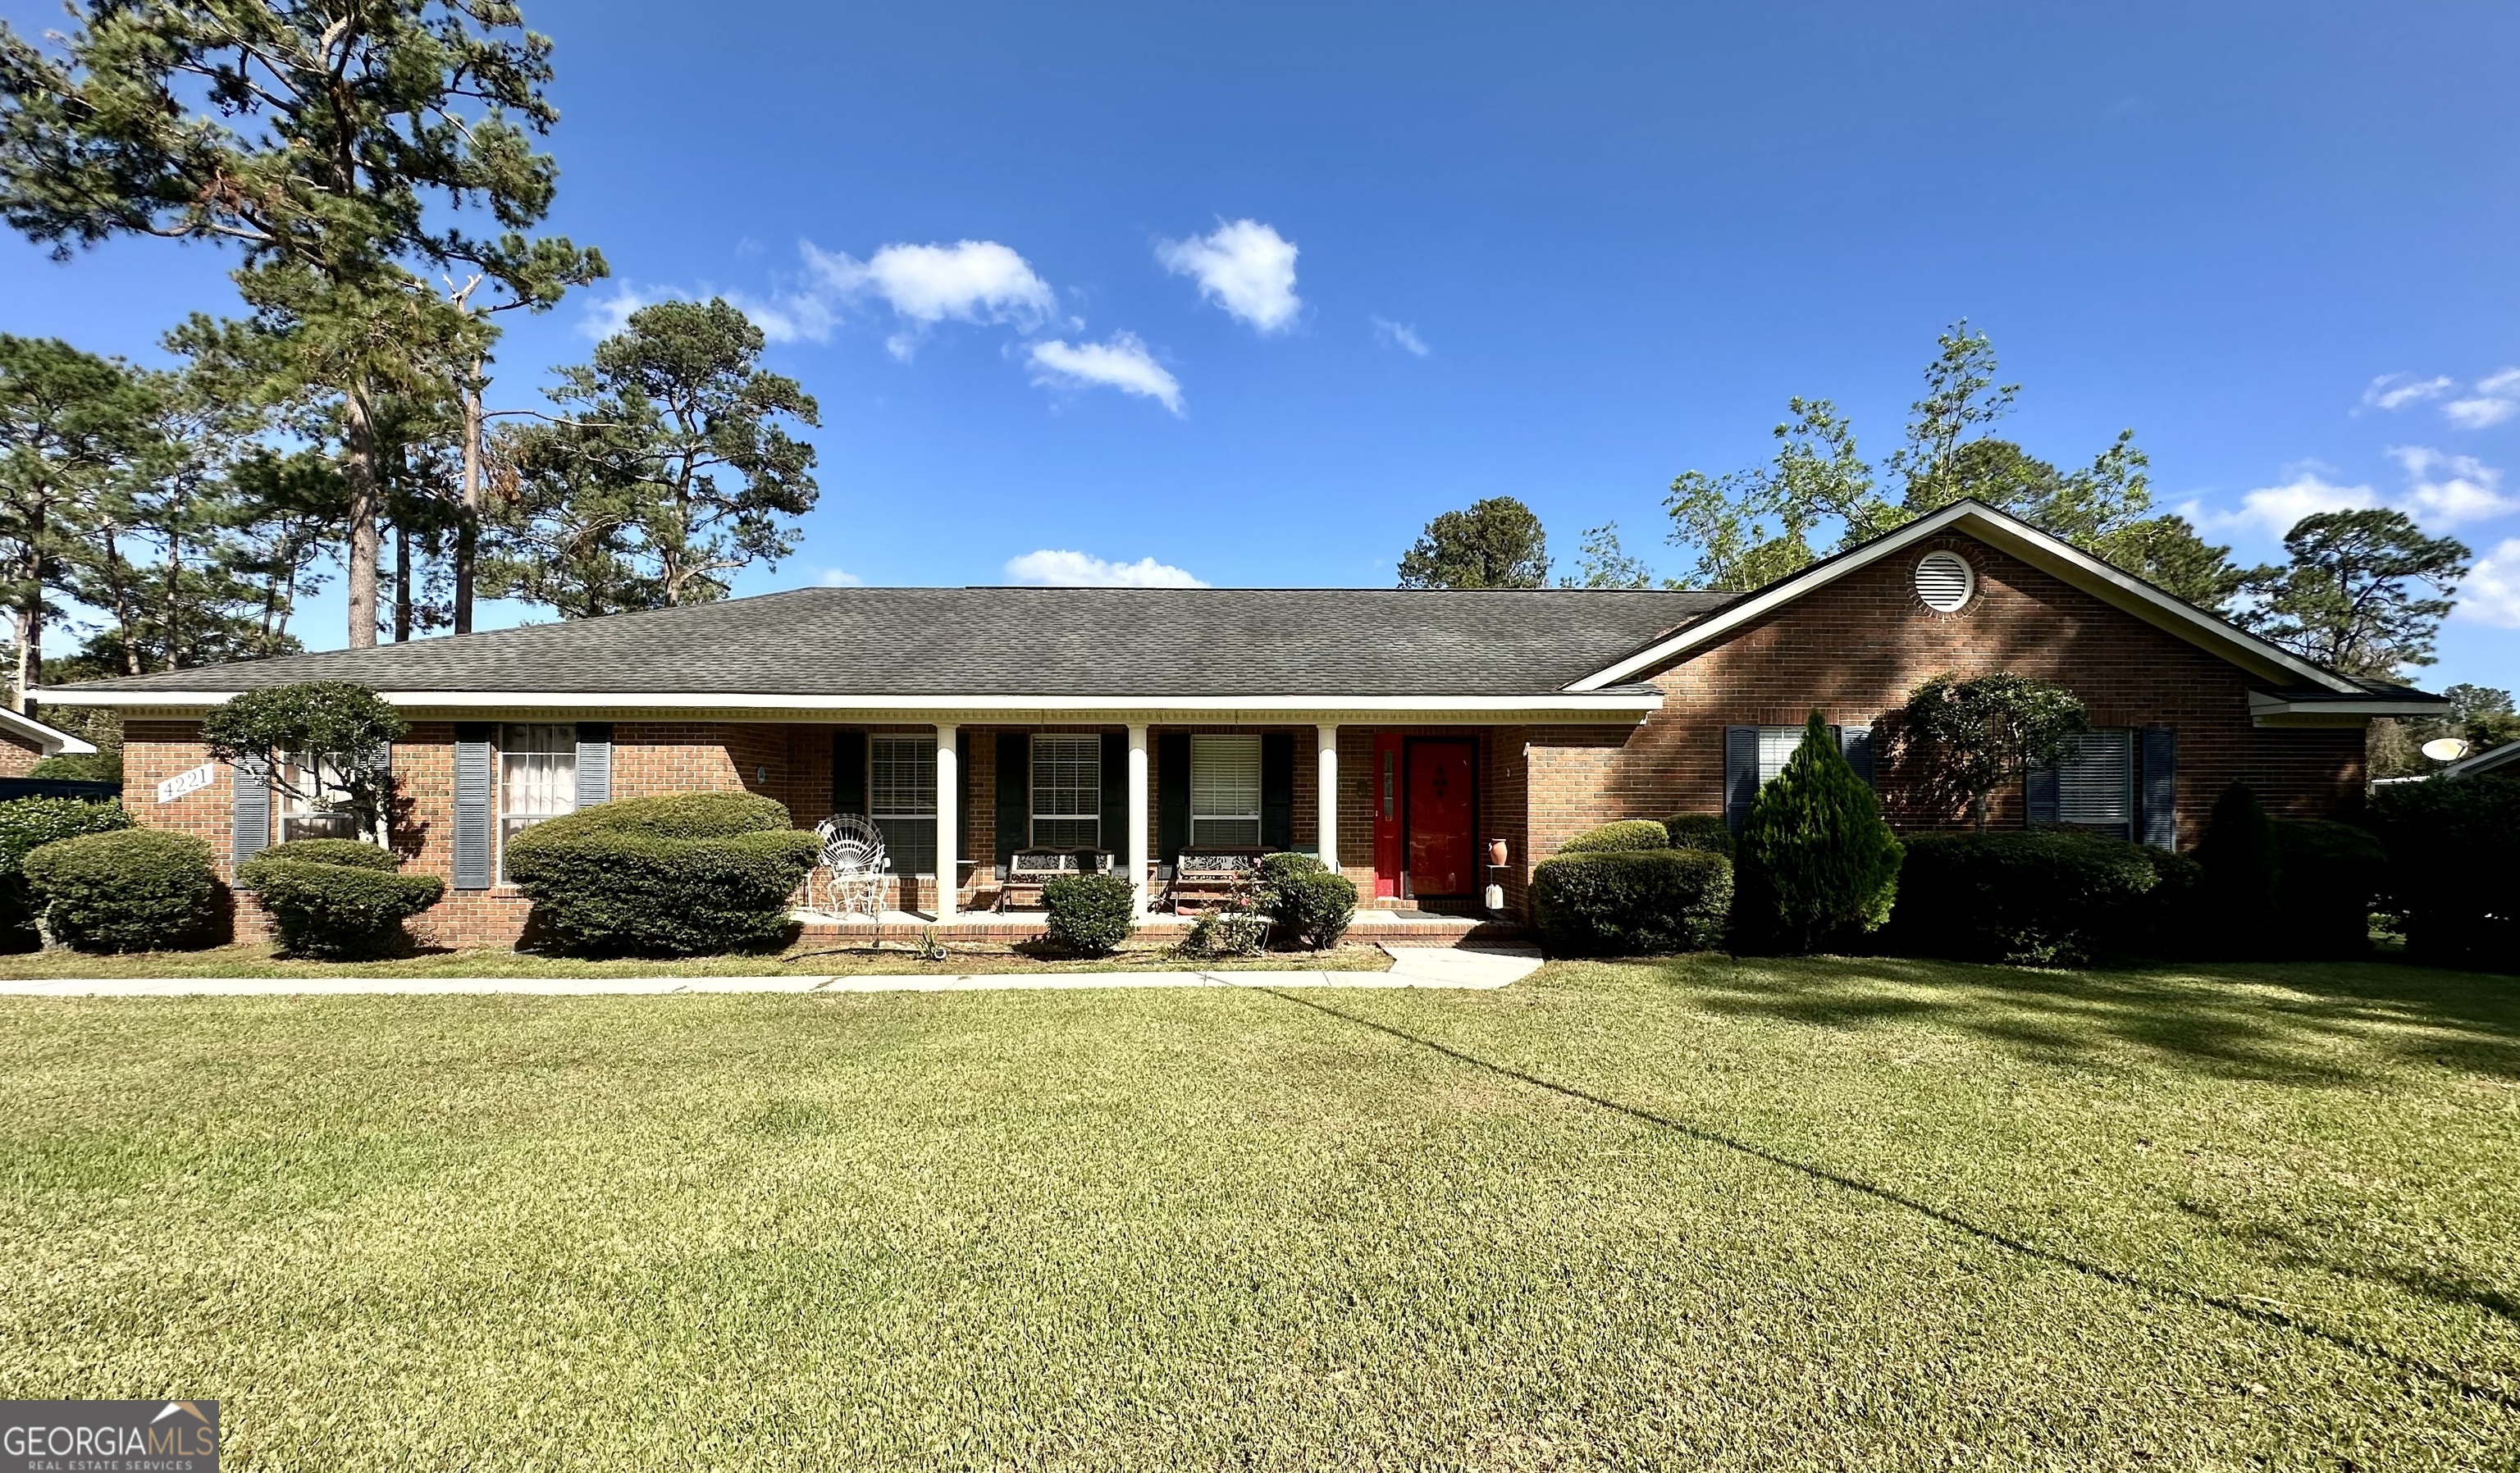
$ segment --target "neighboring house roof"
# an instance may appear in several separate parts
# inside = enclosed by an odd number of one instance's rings
[[[2383,682],[2362,682],[2317,665],[1982,502],[1963,500],[1788,575],[1646,644],[1568,686],[1572,692],[1604,690],[1642,677],[1865,566],[1936,536],[1960,532],[2010,554],[2099,599],[2237,664],[2266,681],[2303,688],[2304,701],[2285,700],[2285,709],[2310,714],[2345,701],[2359,714],[2391,714],[2396,705],[2427,713],[2446,703],[2443,698]]]
[[[1556,696],[1572,682],[1618,655],[1740,597],[1726,593],[1582,590],[1142,589],[986,587],[808,589],[698,605],[85,683],[47,692],[49,699],[130,705],[313,680],[354,680],[389,692],[509,692],[908,697]]]
[[[0,730],[23,739],[37,742],[45,756],[67,754],[89,754],[98,751],[92,743],[9,708],[0,706]]]
[[[2432,776],[2439,777],[2474,776],[2507,770],[2512,776],[2520,776],[2520,740],[2473,753],[2448,765]]]

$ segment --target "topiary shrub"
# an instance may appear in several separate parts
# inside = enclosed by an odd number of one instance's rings
[[[119,830],[133,826],[127,812],[116,802],[90,802],[76,799],[36,797],[0,802],[0,951],[29,952],[42,946],[35,907],[22,869],[25,855],[43,844],[85,834]]]
[[[2027,832],[1919,834],[1908,838],[1894,915],[1881,939],[1884,948],[1901,954],[2033,965],[2079,965],[2099,960],[2160,954],[2180,918],[2180,900],[2192,883],[2193,862],[2123,840],[2066,830],[2043,829]]]
[[[1258,900],[1261,909],[1275,919],[1278,930],[1311,950],[1325,950],[1336,945],[1352,922],[1358,897],[1354,882],[1326,869],[1316,857],[1290,851],[1264,856],[1259,863]]]
[[[1534,872],[1530,895],[1534,925],[1550,955],[1638,955],[1713,949],[1722,945],[1733,900],[1732,866],[1721,856],[1697,850],[1659,849],[1562,855],[1542,863]]]
[[[560,949],[592,954],[674,956],[763,950],[778,947],[786,938],[789,898],[819,858],[820,844],[813,832],[791,828],[785,806],[753,793],[709,792],[659,796],[599,804],[538,823],[507,845],[507,876],[534,902],[532,923],[541,937]]]
[[[82,951],[131,952],[172,949],[202,943],[215,914],[216,893],[210,846],[199,837],[159,829],[135,827],[60,839],[27,853],[22,866],[45,929],[54,940]]]
[[[256,893],[290,952],[310,958],[335,959],[390,955],[409,949],[404,921],[436,904],[445,892],[444,881],[433,875],[400,873],[398,859],[383,847],[358,840],[304,839],[270,847],[239,867],[239,885]]]
[[[1048,913],[1048,938],[1062,949],[1084,956],[1104,956],[1116,950],[1131,934],[1134,924],[1134,897],[1130,883],[1116,874],[1084,873],[1058,875],[1043,885],[1043,901]]]
[[[2436,964],[2520,971],[2520,781],[2486,775],[2392,784],[2372,789],[2370,816],[2390,857],[2384,887],[2388,908],[2404,918],[2409,957]]]
[[[1873,790],[1851,769],[1822,713],[1813,711],[1801,741],[1779,775],[1762,788],[1738,838],[1734,862],[1734,904],[1730,938],[1734,951],[1793,953],[1852,949],[1889,917],[1897,892],[1902,847],[1881,817]]]
[[[2277,821],[2272,826],[2279,867],[2275,930],[2276,950],[2286,956],[2318,959],[2354,958],[2369,951],[2369,913],[2387,878],[2388,851],[2377,835],[2365,828],[2342,821]]]
[[[1663,825],[1670,847],[1718,854],[1730,861],[1735,853],[1735,840],[1726,821],[1721,815],[1684,814],[1665,819]]]
[[[1622,820],[1602,825],[1572,836],[1558,850],[1558,854],[1570,854],[1657,850],[1670,847],[1669,833],[1663,822],[1649,820]]]
[[[2272,823],[2251,788],[2234,781],[2218,798],[2195,855],[2203,868],[2199,903],[2213,917],[2210,949],[2222,955],[2245,959],[2278,954],[2281,859]]]

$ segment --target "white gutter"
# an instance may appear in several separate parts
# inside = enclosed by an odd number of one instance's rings
[[[92,743],[9,708],[0,706],[0,729],[35,741],[47,756],[66,754],[92,754],[98,750]]]

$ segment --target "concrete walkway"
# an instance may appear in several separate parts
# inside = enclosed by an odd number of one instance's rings
[[[719,993],[850,993],[1145,988],[1410,988],[1493,990],[1520,981],[1542,964],[1536,951],[1385,946],[1394,962],[1388,971],[1142,971],[937,974],[491,978],[427,977],[234,977],[0,980],[0,995],[51,997],[305,996],[504,994],[555,996],[650,995]]]

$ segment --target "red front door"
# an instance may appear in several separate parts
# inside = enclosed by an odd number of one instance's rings
[[[1468,739],[1427,738],[1408,742],[1407,865],[1413,893],[1417,899],[1471,899],[1478,891],[1474,850],[1475,807],[1475,744]]]

